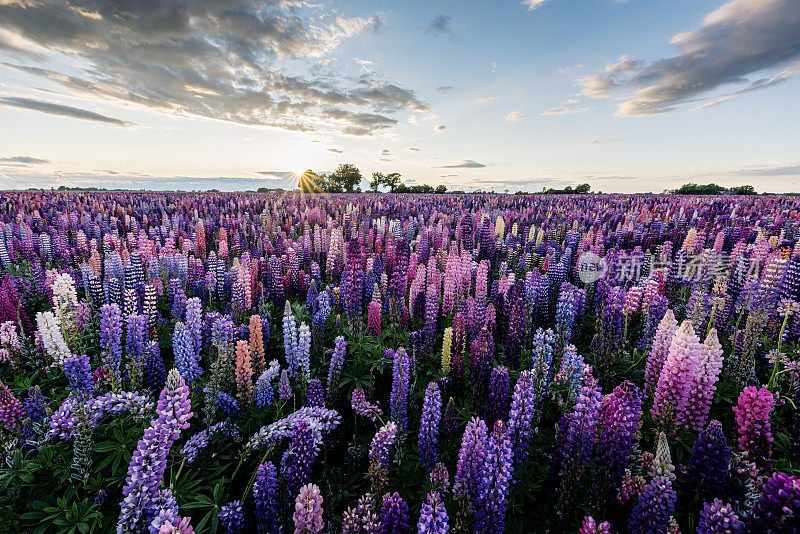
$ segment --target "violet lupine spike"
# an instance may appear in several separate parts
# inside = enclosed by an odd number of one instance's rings
[[[498,366],[492,369],[489,385],[489,391],[486,409],[486,421],[488,426],[494,426],[494,422],[499,419],[507,420],[508,416],[510,389],[510,383],[508,369],[502,366]]]
[[[25,414],[22,404],[13,394],[6,384],[0,381],[0,421],[4,422],[4,427],[8,430],[14,430],[19,427]]]
[[[267,462],[258,466],[256,477],[253,488],[253,499],[255,506],[255,513],[260,532],[267,534],[271,534],[279,531],[279,483],[277,470],[271,462]]]
[[[327,380],[326,397],[329,403],[333,404],[337,399],[339,392],[339,383],[344,362],[347,344],[343,336],[337,336],[335,339],[335,347],[330,362]]]
[[[406,433],[407,425],[407,418],[408,400],[410,389],[410,385],[411,365],[409,357],[404,348],[401,347],[395,352],[393,364],[393,377],[390,401],[390,419],[396,423],[401,436]]]
[[[139,531],[143,526],[144,515],[162,480],[167,463],[167,456],[172,443],[179,438],[181,431],[189,427],[188,421],[192,416],[189,389],[176,369],[172,369],[169,374],[164,388],[161,393],[156,410],[157,417],[145,431],[144,436],[138,443],[131,460],[126,481],[122,491],[123,497],[117,528],[119,534]]]
[[[394,422],[390,421],[377,431],[371,442],[369,454],[369,460],[384,469],[389,469],[389,455],[391,446],[395,443],[397,436],[397,426]]]
[[[729,465],[731,452],[719,421],[712,420],[700,434],[694,444],[686,475],[686,492],[701,502],[709,502],[713,499],[727,497],[729,490]]]
[[[380,512],[380,534],[407,534],[410,530],[409,519],[409,507],[396,491],[391,495],[387,494],[383,501]]]
[[[301,486],[309,482],[311,475],[311,471],[316,455],[314,432],[308,421],[301,420],[296,425],[289,450],[284,458],[285,462],[283,466],[284,470],[284,475],[289,493],[294,495],[299,490]]]
[[[282,440],[293,437],[300,422],[307,422],[313,432],[315,449],[319,450],[322,444],[324,434],[336,428],[341,423],[341,418],[335,410],[316,407],[303,407],[280,420],[263,427],[251,437],[246,447],[247,453],[262,449]]]
[[[353,390],[351,398],[351,405],[353,409],[358,415],[369,419],[375,423],[383,414],[383,412],[377,404],[370,403],[367,399],[363,389],[357,388]]]
[[[645,486],[631,514],[628,524],[628,531],[632,534],[642,534],[661,533],[666,534],[670,524],[670,518],[675,510],[676,494],[669,482],[662,479],[654,479]]]
[[[748,526],[751,532],[780,533],[796,533],[800,523],[800,478],[782,473],[776,472],[763,484],[761,496],[754,510]]]
[[[438,452],[438,442],[439,424],[441,420],[442,408],[442,403],[441,394],[438,385],[435,381],[431,381],[427,387],[423,401],[423,405],[418,440],[418,448],[420,460],[429,472],[437,462]]]
[[[600,432],[598,438],[596,459],[599,469],[599,477],[598,486],[611,493],[607,495],[608,501],[622,481],[636,437],[636,431],[641,412],[642,399],[640,390],[629,381],[625,381],[615,388],[613,392],[603,398],[599,422],[600,426]]]
[[[606,521],[599,523],[591,516],[585,516],[579,530],[579,534],[611,534],[611,525]]]
[[[514,453],[514,462],[515,468],[520,468],[527,458],[534,419],[536,414],[535,409],[536,400],[533,379],[530,371],[523,371],[520,375],[514,389],[508,421],[508,434],[511,441]]]
[[[745,530],[744,524],[733,510],[732,506],[723,502],[719,499],[715,499],[711,502],[705,502],[699,516],[699,521],[696,530],[697,534],[743,534]]]
[[[499,419],[495,424],[494,428],[488,439],[486,447],[486,453],[481,471],[481,479],[478,487],[475,514],[475,519],[478,530],[496,534],[505,533],[505,517],[510,487],[513,481],[514,466],[513,451],[511,443],[508,438],[507,430],[503,421]]]
[[[442,498],[439,492],[434,491],[427,494],[426,501],[422,506],[418,523],[418,532],[421,534],[446,534],[449,529],[449,518]]]
[[[473,417],[467,424],[464,432],[458,457],[457,468],[454,480],[454,487],[453,491],[456,496],[466,499],[471,506],[475,506],[482,479],[482,472],[486,454],[486,448],[488,444],[488,432],[485,422],[478,418]]]

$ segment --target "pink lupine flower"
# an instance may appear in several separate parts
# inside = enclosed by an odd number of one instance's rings
[[[702,350],[701,345],[690,321],[686,319],[675,333],[659,378],[654,397],[654,404],[651,412],[655,422],[661,422],[667,407],[671,407],[675,416],[675,426],[683,425],[686,418],[686,407],[689,393],[699,356]]]
[[[645,373],[646,393],[651,396],[654,391],[662,369],[674,335],[677,329],[678,325],[672,310],[668,310],[660,322],[653,340],[651,352],[646,365]]]

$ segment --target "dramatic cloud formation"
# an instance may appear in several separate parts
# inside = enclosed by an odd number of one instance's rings
[[[0,51],[20,54],[19,40],[35,43],[51,62],[71,65],[57,70],[14,64],[7,66],[49,79],[79,94],[111,101],[132,103],[176,114],[193,115],[244,124],[270,126],[297,131],[329,129],[327,118],[335,115],[340,131],[356,135],[366,135],[398,124],[386,114],[429,109],[411,90],[369,74],[357,78],[302,75],[311,60],[324,60],[344,41],[383,25],[379,16],[350,18],[322,11],[300,0],[205,0],[152,2],[148,0],[76,0],[68,3],[57,0],[38,0],[34,2],[0,2]],[[30,103],[9,103],[6,97],[5,104],[119,125],[130,125],[115,119]],[[64,54],[80,61],[77,71],[72,60],[63,62]]]
[[[426,30],[429,33],[440,36],[454,37],[454,32],[450,25],[452,17],[440,14],[434,17],[434,18],[428,26]]]
[[[617,108],[617,116],[642,116],[672,111],[684,103],[694,101],[726,84],[747,84],[743,88],[695,108],[709,107],[744,94],[769,87],[783,80],[779,77],[750,82],[747,76],[783,66],[800,56],[800,3],[796,0],[732,0],[707,15],[698,29],[675,35],[671,41],[679,51],[678,55],[645,65],[624,56],[616,63],[605,68],[605,74],[584,77],[578,81],[583,87],[582,94],[591,97],[607,97],[610,90],[636,88],[635,92]]]
[[[30,98],[9,96],[7,97],[0,97],[0,105],[25,109],[61,116],[97,122],[115,126],[126,127],[136,126],[136,124],[83,109]]]
[[[437,168],[483,168],[487,166],[477,162],[473,160],[464,160],[462,163],[449,165],[443,165]]]
[[[524,120],[527,116],[523,113],[518,111],[515,111],[510,113],[504,119],[509,122],[514,122]]]

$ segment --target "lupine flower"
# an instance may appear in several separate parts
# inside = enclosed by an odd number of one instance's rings
[[[432,487],[445,493],[450,487],[450,480],[449,473],[445,464],[439,461],[433,468],[430,473],[430,479]]]
[[[754,510],[749,526],[750,532],[789,533],[796,532],[800,521],[800,479],[794,476],[776,472],[763,484],[761,496]]]
[[[748,386],[743,389],[739,396],[737,406],[733,406],[737,428],[739,450],[747,453],[749,459],[753,461],[760,467],[768,467],[771,462],[773,436],[771,431],[770,416],[773,407],[774,399],[771,392],[765,388],[759,389],[753,386]]]
[[[675,333],[658,380],[654,397],[654,404],[651,412],[655,422],[662,422],[665,410],[669,405],[675,417],[674,426],[681,426],[687,419],[686,409],[698,360],[703,350],[698,338],[695,334],[691,322],[686,320]],[[669,430],[673,429],[673,422],[664,422]]]
[[[234,500],[225,505],[222,506],[219,512],[219,520],[222,526],[228,534],[238,534],[242,532],[244,527],[244,516],[243,503],[238,500]]]
[[[80,356],[72,356],[64,360],[62,364],[63,369],[68,378],[72,392],[82,400],[86,400],[93,395],[93,378],[88,356],[84,355]]]
[[[658,433],[656,450],[648,470],[648,475],[654,479],[664,480],[670,482],[674,482],[676,478],[675,471],[675,467],[672,461],[666,434],[663,431]]]
[[[603,398],[600,416],[600,431],[597,444],[597,453],[596,457],[599,468],[600,481],[598,485],[608,491],[613,492],[621,483],[633,446],[641,409],[641,393],[635,385],[628,381],[624,381],[610,394]]]
[[[719,421],[713,420],[708,425],[700,434],[694,444],[692,454],[686,474],[686,489],[690,494],[699,498],[700,502],[709,502],[713,499],[726,496],[729,485],[729,476],[728,472],[731,453]]]
[[[507,419],[509,406],[510,386],[508,372],[508,368],[499,365],[492,370],[489,386],[489,392],[486,410],[486,420],[488,426],[493,426],[495,421],[499,419]]]
[[[339,391],[338,387],[342,369],[344,362],[344,358],[346,350],[346,342],[343,336],[337,336],[335,339],[335,347],[330,360],[327,380],[326,397],[329,403],[332,404],[336,401]]]
[[[250,317],[249,326],[249,343],[251,350],[253,364],[254,374],[259,376],[266,368],[264,341],[264,337],[262,331],[262,319],[260,315],[255,314]]]
[[[278,391],[279,399],[283,400],[287,400],[292,397],[293,393],[291,385],[289,380],[288,373],[287,369],[283,369],[281,372],[280,378],[278,386]]]
[[[371,534],[378,534],[380,527],[380,521],[378,516],[372,509],[372,496],[368,493],[358,499],[356,507],[350,507],[343,513],[342,530],[342,534],[356,534],[360,533]]]
[[[313,430],[307,421],[299,421],[296,426],[291,441],[291,446],[284,458],[283,465],[284,471],[284,475],[289,493],[294,494],[299,490],[301,486],[309,482],[311,474],[311,470],[316,454],[314,434]]]
[[[180,451],[181,454],[185,456],[188,464],[192,464],[197,458],[209,445],[211,439],[219,435],[223,435],[231,437],[235,439],[239,439],[240,435],[238,427],[229,421],[223,421],[212,425],[212,426],[197,433],[188,439]]]
[[[723,365],[722,348],[717,338],[716,330],[712,328],[702,346],[696,364],[696,368],[689,389],[685,412],[685,423],[696,430],[702,430],[709,413],[717,381]]]
[[[32,422],[36,423],[42,421],[47,415],[49,404],[48,399],[42,394],[40,386],[36,385],[28,389],[27,395],[23,403],[24,405],[25,414]],[[0,391],[4,391],[1,385],[0,387]],[[5,404],[4,402],[0,401],[0,404]],[[0,397],[4,396],[1,392]]]
[[[482,480],[482,473],[486,455],[486,450],[488,443],[488,432],[485,422],[480,419],[474,417],[468,422],[464,432],[458,458],[456,475],[454,481],[454,494],[465,499],[470,503],[474,504],[478,497]]]
[[[511,441],[514,453],[514,462],[515,468],[520,468],[527,458],[530,438],[532,433],[533,422],[535,415],[535,387],[532,380],[532,375],[530,371],[521,371],[514,389],[508,421],[508,434]]]
[[[249,405],[252,395],[253,390],[252,377],[253,373],[252,369],[249,343],[244,340],[238,340],[236,344],[235,355],[236,353],[236,373],[237,397],[240,403],[245,406]]]
[[[241,415],[242,409],[236,398],[220,390],[217,395],[217,405],[229,418],[236,419]]]
[[[158,418],[152,421],[150,427],[145,430],[144,437],[138,443],[131,460],[126,481],[122,491],[123,497],[117,528],[118,532],[133,532],[143,527],[143,516],[161,483],[167,463],[167,456],[172,443],[178,439],[181,431],[189,426],[188,420],[192,417],[191,406],[189,398],[189,389],[177,370],[173,369],[169,374],[164,388],[161,393],[156,410]]]
[[[378,405],[370,403],[367,399],[363,389],[357,388],[353,390],[351,400],[351,405],[354,411],[359,415],[367,418],[374,422],[376,422],[383,414],[383,412]]]
[[[18,428],[25,414],[21,403],[13,394],[6,384],[0,381],[0,421],[3,422],[6,429],[11,430]]]
[[[703,508],[700,512],[700,517],[696,531],[699,534],[742,534],[744,531],[744,525],[737,515],[733,510],[731,505],[723,503],[720,499],[715,498],[712,502],[704,502]]]
[[[277,471],[271,461],[266,463],[259,465],[253,489],[253,498],[255,506],[257,523],[259,524],[259,531],[269,534],[279,531],[278,505],[279,507],[278,496],[279,498]]]
[[[307,394],[308,404],[311,406],[325,407],[325,391],[321,381],[318,379],[313,379],[308,382]]]
[[[380,534],[404,534],[408,533],[410,529],[409,520],[409,508],[396,491],[391,495],[387,494],[383,501],[380,512],[380,519],[381,525],[380,530]]]
[[[599,523],[591,516],[585,516],[581,526],[579,530],[579,534],[611,534],[611,525],[606,521]]]
[[[449,518],[443,501],[439,493],[434,491],[427,494],[426,501],[422,506],[418,523],[418,530],[419,534],[445,534],[449,529]]]
[[[322,504],[324,500],[318,486],[314,484],[307,484],[300,489],[295,500],[293,519],[295,527],[295,534],[319,534],[324,528],[324,523],[322,517],[323,513]]]
[[[676,495],[669,482],[662,479],[655,478],[645,486],[631,514],[628,524],[628,531],[632,534],[661,533],[666,534],[670,523],[670,518],[674,512],[674,507],[676,499]]]
[[[256,406],[263,407],[271,405],[274,399],[274,392],[272,382],[278,375],[280,371],[280,367],[276,359],[270,362],[270,366],[260,375],[256,382],[255,391]]]
[[[418,447],[420,460],[426,468],[430,471],[437,461],[438,449],[438,438],[439,424],[441,420],[442,401],[440,391],[437,382],[433,381],[428,384],[423,402],[423,406],[418,439]]]
[[[487,442],[486,453],[481,471],[481,479],[478,486],[475,515],[479,530],[485,530],[492,533],[500,533],[505,532],[505,516],[510,488],[514,471],[513,462],[513,450],[503,421],[498,419]]]
[[[194,353],[194,348],[192,336],[183,323],[176,323],[173,335],[173,349],[175,356],[175,363],[178,370],[186,382],[190,386],[203,374],[203,370],[199,366]]]
[[[653,340],[653,344],[647,362],[645,372],[646,393],[649,397],[654,393],[670,347],[673,338],[678,328],[678,324],[671,309],[667,311],[660,322],[657,329]]]
[[[395,353],[393,365],[393,378],[390,401],[390,419],[395,422],[401,435],[405,433],[407,425],[407,410],[410,385],[410,363],[408,355],[401,346]]]

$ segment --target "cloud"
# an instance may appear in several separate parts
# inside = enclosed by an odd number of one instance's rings
[[[515,122],[524,120],[527,116],[523,113],[518,111],[514,111],[514,112],[509,113],[505,118],[506,121],[511,122]]]
[[[576,64],[578,65],[564,67],[558,69],[558,73],[563,75],[580,68],[583,67],[583,64]]]
[[[389,162],[394,161],[390,158],[380,158],[380,161],[387,162]]]
[[[415,147],[408,147],[407,150],[414,152],[420,152],[420,149]]]
[[[485,164],[479,163],[473,160],[465,160],[461,163],[448,165],[443,165],[437,168],[483,168],[487,166]]]
[[[438,125],[435,127],[435,131],[444,131],[446,128],[446,126],[444,125]]]
[[[28,156],[14,156],[10,157],[0,157],[0,163],[14,163],[19,164],[30,165],[45,164],[50,163],[50,160],[44,159]]]
[[[343,153],[343,150],[335,148],[329,148],[325,150],[333,153],[337,153],[339,154]]]
[[[456,177],[460,175],[457,174],[446,174],[444,175],[440,175],[440,178]]]
[[[524,0],[520,3],[525,6],[526,6],[528,10],[534,10],[540,7],[545,4],[549,0]]]
[[[606,73],[614,75],[628,75],[640,69],[644,63],[642,60],[634,59],[626,55],[622,55],[615,63],[606,65],[605,70]]]
[[[329,60],[340,44],[381,27],[381,16],[345,17],[334,11],[299,0],[225,0],[204,0],[156,2],[141,0],[78,0],[66,3],[60,0],[38,0],[34,2],[0,2],[0,32],[7,37],[0,39],[0,51],[15,51],[13,43],[23,39],[37,45],[53,68],[47,69],[15,64],[10,67],[47,79],[77,93],[112,102],[134,104],[170,114],[196,116],[247,125],[268,126],[292,131],[333,130],[356,132],[360,135],[372,134],[359,124],[362,113],[380,113],[385,116],[411,111],[426,111],[430,109],[413,91],[369,73],[368,79],[314,70],[310,65]],[[318,111],[332,106],[344,110],[340,120],[332,123]],[[395,120],[382,123],[388,128],[398,124]]]
[[[453,86],[449,85],[445,85],[437,88],[437,92],[445,94],[450,92],[454,90],[456,88]]]
[[[490,102],[494,100],[496,98],[492,95],[485,95],[474,99],[474,102],[478,104],[482,104]]]
[[[748,167],[737,170],[732,174],[747,176],[800,176],[800,164],[788,164],[786,165],[763,166],[757,167]]]
[[[692,102],[725,85],[743,85],[745,87],[710,102],[708,107],[741,95],[775,85],[777,79],[771,83],[761,80],[752,83],[747,77],[760,72],[777,69],[800,57],[800,3],[796,0],[731,0],[705,16],[702,25],[696,29],[675,35],[670,42],[679,50],[676,55],[647,64],[635,63],[623,72],[607,68],[605,74],[586,77],[578,81],[584,86],[583,95],[606,97],[610,90],[634,90],[617,108],[616,116],[643,116],[669,112],[688,102]]]
[[[114,126],[127,127],[138,126],[135,123],[111,117],[102,114],[79,108],[25,97],[19,97],[8,96],[4,97],[0,97],[0,105],[5,106],[42,112],[54,115],[92,121]]]
[[[389,155],[390,153],[391,152],[387,149],[382,149],[381,151],[381,155]]]
[[[570,107],[570,105],[564,105],[560,106],[556,106],[544,111],[538,113],[543,116],[558,115],[572,114],[576,114],[583,113],[589,111],[589,108],[580,108]]]
[[[435,16],[426,29],[426,32],[439,36],[454,37],[454,32],[450,24],[452,17],[447,15],[440,14],[440,15]]]
[[[695,107],[690,111],[696,111],[716,106],[720,104],[747,94],[779,84],[788,80],[789,78],[784,72],[771,78],[758,80],[743,88],[738,90],[721,96],[715,99]]]
[[[587,146],[597,144],[600,142],[599,138],[593,138],[587,141],[588,142],[583,143],[583,146]]]

